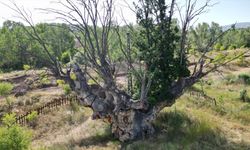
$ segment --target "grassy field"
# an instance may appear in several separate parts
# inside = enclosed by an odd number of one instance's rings
[[[191,88],[187,90],[183,96],[177,100],[176,104],[169,108],[165,108],[160,114],[154,123],[156,130],[156,134],[151,137],[132,142],[125,143],[121,143],[112,137],[109,126],[106,122],[100,120],[96,121],[91,120],[91,110],[83,107],[75,103],[61,107],[44,115],[38,117],[34,124],[27,126],[33,133],[32,149],[37,150],[64,150],[71,149],[75,150],[92,149],[105,149],[110,150],[117,149],[140,150],[166,150],[164,149],[174,150],[185,149],[198,150],[202,149],[207,150],[212,150],[216,149],[221,150],[246,150],[250,149],[250,97],[247,96],[250,91],[250,78],[248,82],[248,76],[250,77],[250,69],[247,64],[239,66],[234,64],[229,67],[223,68],[223,75],[216,73],[210,75],[200,82],[196,84]],[[35,88],[30,90],[23,96],[16,98],[10,94],[12,105],[10,111],[20,114],[32,108],[48,102],[52,98],[63,94],[65,92],[59,87],[47,87],[45,88]],[[1,74],[0,79],[12,76],[17,76],[24,73],[22,71],[9,74]],[[1,112],[7,105],[3,97],[0,100],[0,104]],[[204,98],[203,94],[207,95]]]

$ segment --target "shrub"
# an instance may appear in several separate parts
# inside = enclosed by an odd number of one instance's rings
[[[27,118],[28,121],[32,121],[36,120],[38,115],[37,111],[32,111],[31,114],[28,115]]]
[[[66,85],[63,85],[63,89],[65,94],[68,95],[71,93],[71,89],[69,85],[68,84],[64,84]]]
[[[13,88],[13,85],[11,83],[3,82],[1,83],[0,84],[0,96],[4,96],[5,97],[9,94],[10,94]]]
[[[3,125],[9,127],[13,125],[15,123],[16,119],[15,120],[16,114],[12,113],[10,114],[3,115],[5,116],[2,118]]]
[[[221,47],[221,45],[222,44],[219,43],[215,44],[214,49],[217,51],[219,51]]]
[[[38,120],[38,115],[37,111],[32,111],[31,114],[28,115],[27,118],[28,121],[30,126],[35,127],[36,126],[37,118]]]
[[[243,45],[239,48],[242,49],[246,48],[245,47],[245,45]]]
[[[240,66],[246,66],[247,64],[247,63],[244,56],[242,56],[244,55],[240,56],[237,60],[236,64]]]
[[[70,62],[70,53],[71,52],[67,51],[63,53],[62,52],[61,60],[63,64],[68,64],[66,63]]]
[[[23,65],[23,69],[26,71],[30,70],[31,68],[31,66],[27,65]]]
[[[239,81],[243,82],[244,84],[249,85],[250,83],[250,75],[243,73],[241,74],[239,74],[238,77]]]
[[[226,47],[222,46],[220,47],[220,51],[222,51],[226,49]]]
[[[61,86],[65,84],[65,81],[63,80],[58,80],[56,81],[59,86]]]
[[[4,83],[0,83],[0,96],[4,96],[7,104],[9,108],[10,108],[13,102],[12,99],[8,98],[8,96],[11,92],[13,88],[13,85],[11,83],[3,82]]]
[[[240,100],[244,101],[242,102],[247,102],[249,98],[248,99],[247,90],[246,89],[242,89],[240,92]]]
[[[8,114],[3,117],[3,121],[4,125],[3,127],[0,127],[0,149],[3,150],[24,150],[28,149],[30,144],[31,144],[31,140],[32,136],[31,137],[31,132],[21,127],[17,124],[14,124],[15,120],[15,114]]]
[[[236,46],[234,45],[230,45],[228,49],[231,50],[237,49],[236,48]]]
[[[75,74],[73,72],[72,74],[71,72],[70,77],[72,80],[76,80],[77,78]]]

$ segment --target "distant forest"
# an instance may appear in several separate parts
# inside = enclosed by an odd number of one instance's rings
[[[3,25],[0,30],[0,70],[3,71],[19,70],[23,68],[24,65],[28,65],[34,68],[40,68],[48,66],[49,60],[48,55],[42,50],[42,46],[37,42],[40,40],[36,40],[27,34],[26,30],[34,30],[30,27],[26,27],[22,24],[17,22],[11,21],[5,21]],[[48,47],[51,54],[55,55],[58,60],[64,64],[69,63],[71,56],[82,55],[78,52],[79,44],[74,36],[73,32],[80,32],[66,24],[61,24],[55,23],[51,24],[45,23],[39,23],[35,27],[43,41],[45,41]],[[204,23],[199,23],[196,27],[192,27],[188,35],[188,43],[189,51],[192,52],[199,50],[205,49],[205,44],[211,42],[223,32],[223,28],[218,24],[213,22],[211,25]],[[239,48],[250,47],[250,28],[238,29],[235,28],[228,31],[221,37],[211,50],[231,50]],[[132,42],[132,55],[136,55],[137,51],[135,47],[133,47],[133,39],[136,39],[137,31],[141,29],[133,25],[132,29],[127,27],[120,27],[119,31],[121,36],[121,39],[110,35],[111,41],[111,46],[115,47],[118,50],[113,52],[110,56],[122,61],[124,57],[119,50],[120,46],[117,40],[123,40],[125,46],[126,38],[126,33],[133,29],[133,34],[131,34]],[[84,61],[83,59],[78,61]]]

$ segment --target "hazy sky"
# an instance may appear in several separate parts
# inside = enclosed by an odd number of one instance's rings
[[[232,24],[236,22],[250,22],[250,0],[213,0],[213,2],[218,2],[218,4],[217,4],[211,8],[210,9],[207,13],[200,16],[198,21],[196,22],[209,22],[209,23],[213,21],[218,23],[221,25],[225,25]],[[55,17],[54,15],[50,14],[45,14],[35,8],[47,8],[56,7],[60,9],[60,7],[59,7],[53,3],[50,2],[54,0],[15,0],[19,6],[23,6],[26,9],[30,10],[32,13],[32,17],[35,23],[47,21],[45,22],[52,22]],[[118,7],[116,7],[116,13],[115,13],[117,18],[120,18],[122,11],[125,18],[129,22],[135,23],[135,14],[128,8],[124,6],[126,5],[123,0],[116,0],[116,3]],[[1,3],[8,3],[8,0],[0,0],[0,25],[7,19],[14,20],[18,21],[18,19],[14,17],[16,15],[13,11],[2,4]],[[206,0],[198,0],[198,5],[202,4]],[[135,0],[124,0],[127,1],[131,5],[132,1],[137,1]],[[177,0],[177,2],[183,2],[186,0]],[[118,22],[122,23],[121,19],[118,19]]]

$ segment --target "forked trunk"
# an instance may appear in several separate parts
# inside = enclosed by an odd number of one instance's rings
[[[153,133],[154,133],[154,129],[152,125],[152,121],[154,120],[155,116],[153,109],[149,107],[146,101],[134,101],[124,92],[117,89],[112,88],[113,90],[106,89],[101,87],[97,85],[88,85],[86,80],[85,75],[76,64],[73,71],[76,76],[76,80],[71,80],[70,84],[72,88],[77,94],[82,105],[92,108],[93,112],[92,119],[104,119],[109,121],[111,125],[113,135],[121,141],[125,141],[132,140],[138,138],[144,137]]]

